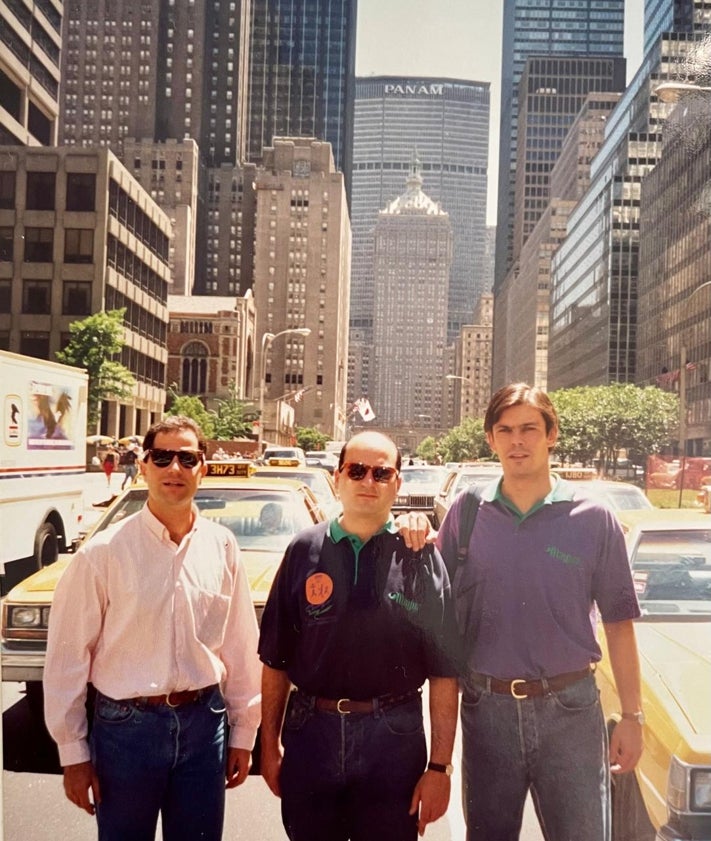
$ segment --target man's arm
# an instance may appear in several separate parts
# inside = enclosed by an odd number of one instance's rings
[[[456,678],[432,677],[429,681],[431,732],[430,747],[430,762],[445,765],[451,764],[456,729],[458,709],[458,683]],[[438,771],[427,770],[417,783],[411,802],[410,814],[415,814],[419,811],[418,830],[420,835],[424,834],[427,824],[436,821],[446,812],[449,801],[451,785],[450,777]]]
[[[271,791],[277,796],[281,796],[279,780],[283,753],[281,745],[281,732],[284,715],[291,686],[289,678],[286,672],[263,665],[262,674],[262,715],[261,738],[261,772]]]
[[[633,713],[641,710],[640,668],[633,621],[631,619],[618,622],[604,623],[608,652],[617,690],[622,708],[621,712]],[[632,719],[622,719],[614,728],[610,741],[610,760],[613,773],[622,773],[630,771],[636,766],[643,750],[642,728],[638,722]]]

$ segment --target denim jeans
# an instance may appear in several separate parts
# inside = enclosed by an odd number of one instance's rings
[[[607,738],[595,679],[591,675],[557,692],[550,692],[542,697],[517,700],[510,695],[492,693],[471,679],[464,681],[461,713],[463,754],[462,769],[463,800],[468,841],[516,841],[519,837],[525,801],[529,789],[546,841],[610,841],[610,788]]]
[[[91,741],[92,758],[99,779],[102,800],[96,809],[100,841],[153,841],[160,812],[164,841],[218,841],[222,837],[225,789],[225,709],[221,693],[216,688],[195,702],[174,708],[164,705],[151,706],[113,700],[97,693]]]
[[[313,700],[293,692],[286,713],[282,736],[284,755],[280,780],[283,822],[290,841],[414,841],[417,837],[417,817],[408,814],[415,786],[425,768],[427,757],[423,723],[421,697],[383,711],[366,714],[341,714],[314,710]]]

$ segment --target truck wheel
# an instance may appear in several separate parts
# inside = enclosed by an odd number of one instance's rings
[[[57,534],[54,527],[51,523],[45,522],[38,530],[35,539],[35,557],[38,569],[49,565],[53,563],[58,559],[59,549]]]

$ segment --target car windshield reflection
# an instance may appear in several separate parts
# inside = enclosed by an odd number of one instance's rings
[[[680,615],[702,614],[711,617],[711,530],[674,530],[643,533],[632,558],[633,576],[642,611],[647,615],[673,614]]]

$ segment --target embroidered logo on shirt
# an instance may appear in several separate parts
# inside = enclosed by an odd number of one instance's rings
[[[311,575],[306,579],[305,586],[305,593],[306,599],[309,605],[319,606],[323,604],[331,597],[334,588],[333,581],[329,575],[319,572]]]
[[[547,554],[561,561],[566,564],[577,565],[581,563],[581,559],[573,555],[564,552],[552,545],[549,545],[546,550]]]
[[[421,606],[416,602],[407,598],[400,593],[394,592],[388,593],[388,598],[398,604],[409,612],[418,612]]]

